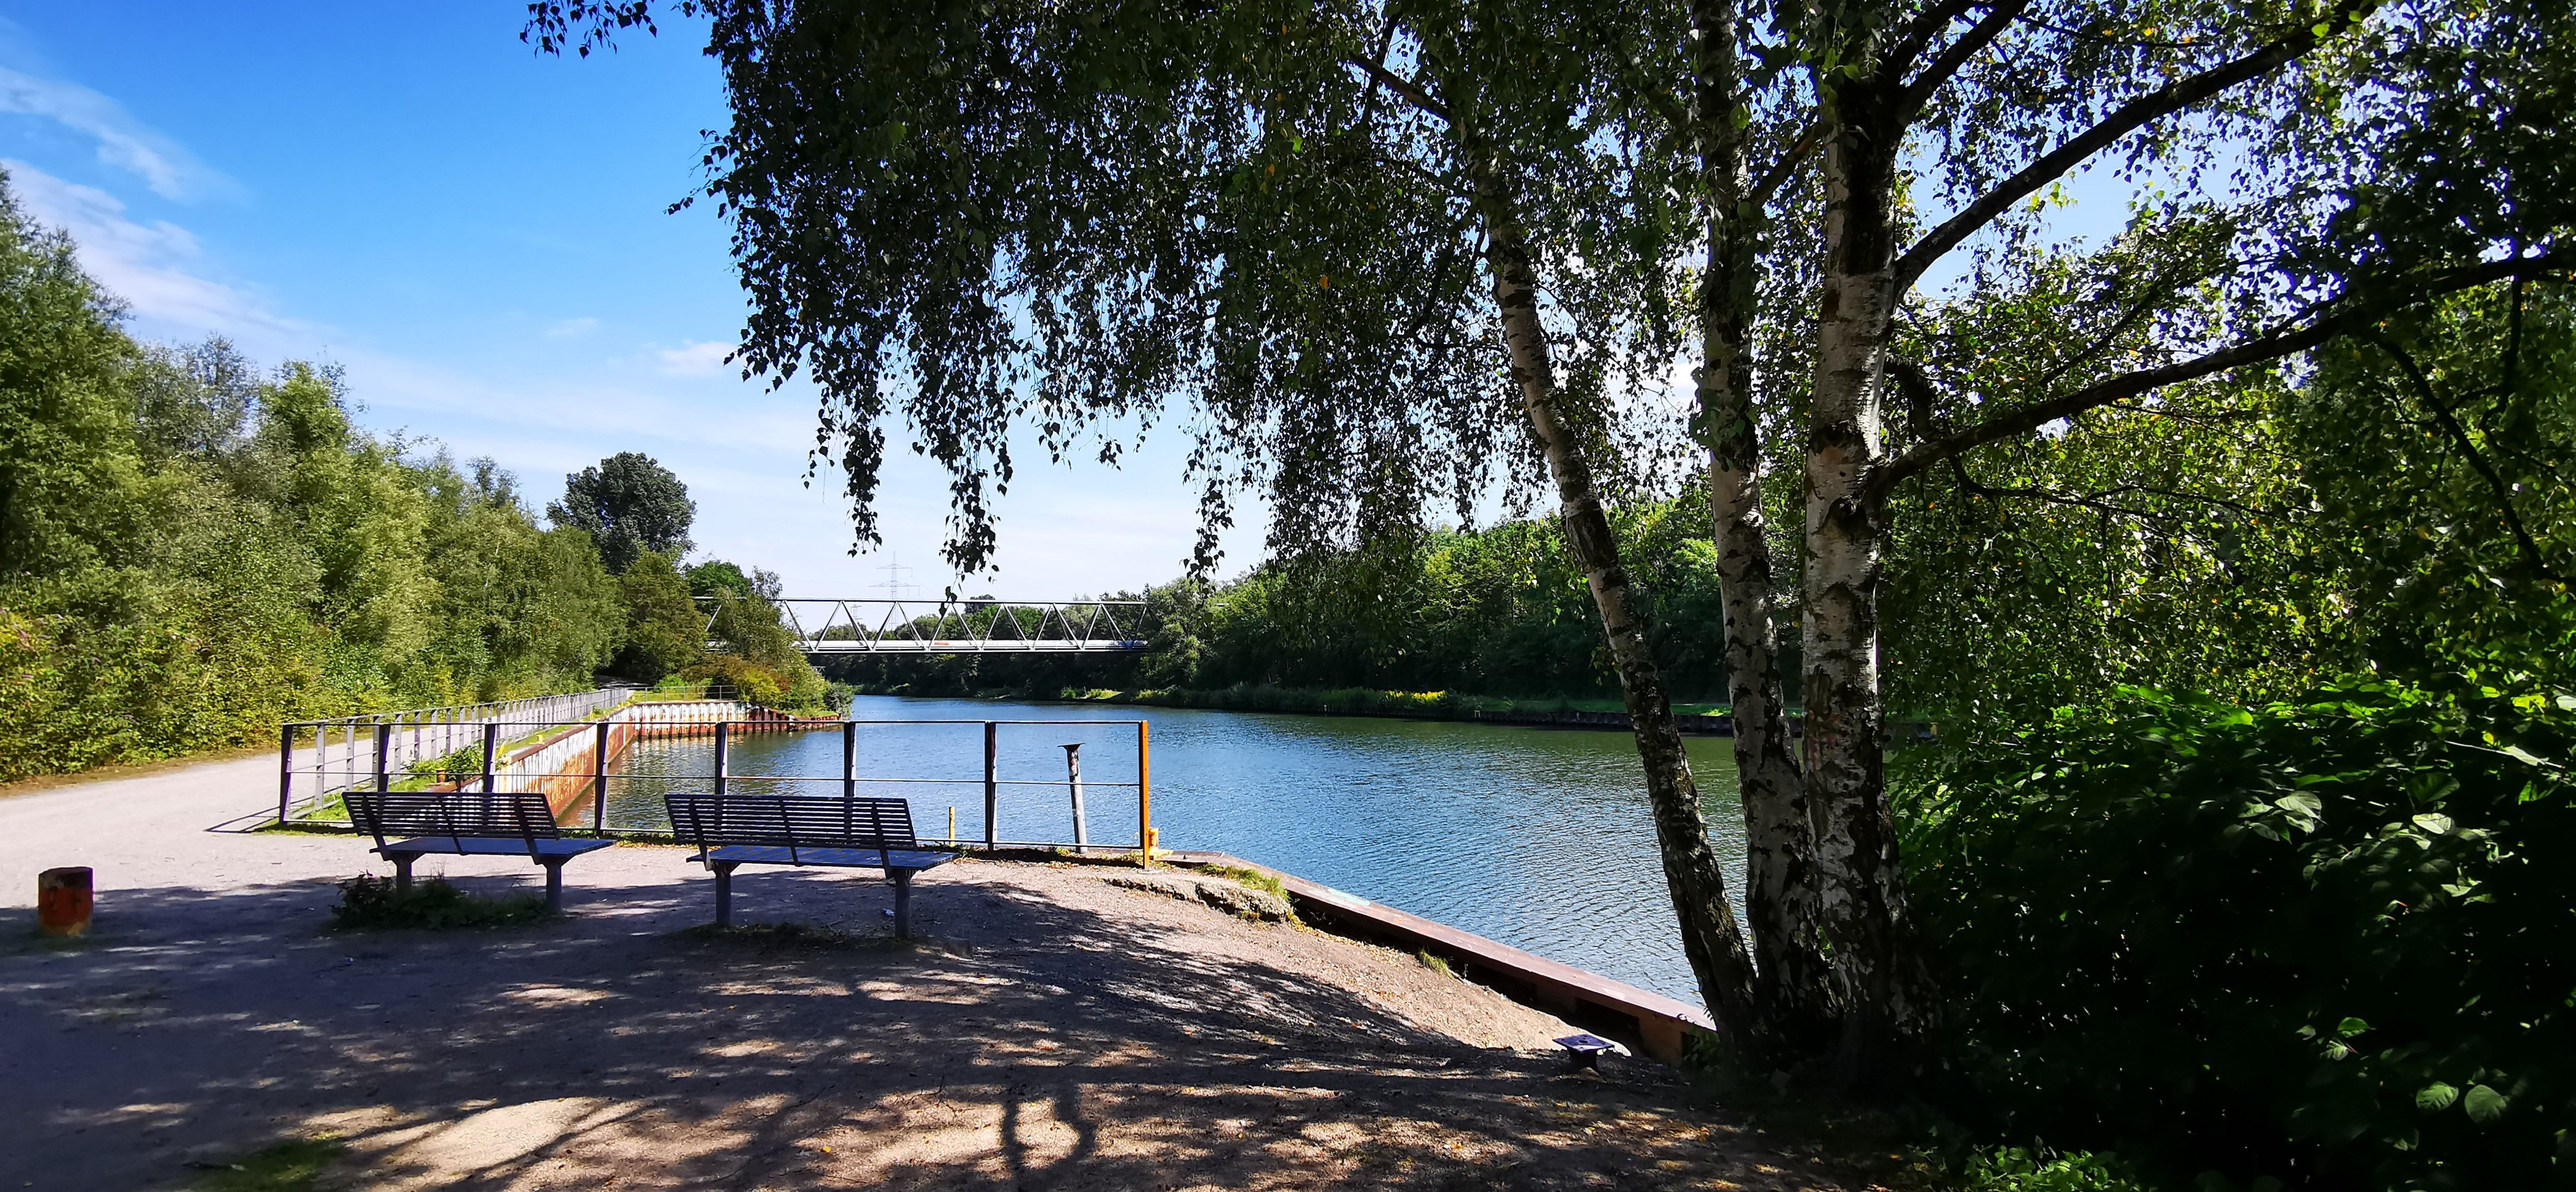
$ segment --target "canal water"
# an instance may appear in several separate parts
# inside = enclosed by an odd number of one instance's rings
[[[999,837],[1006,841],[1071,841],[1073,832],[1063,744],[1079,742],[1090,841],[1133,848],[1136,838],[1136,728],[1113,720],[1149,720],[1154,821],[1162,848],[1228,852],[1698,1005],[1665,889],[1637,754],[1628,733],[1351,717],[867,697],[854,701],[861,794],[908,798],[921,836],[946,836],[952,813],[960,839],[982,840],[983,720],[1043,720],[998,729]],[[712,742],[702,737],[638,742],[612,780],[607,815],[611,827],[667,829],[661,794],[675,785],[703,791],[711,776]],[[747,733],[734,738],[728,768],[734,789],[790,789],[837,794],[843,765],[840,732]],[[1696,737],[1688,742],[1718,850],[1740,892],[1743,846],[1730,742]]]

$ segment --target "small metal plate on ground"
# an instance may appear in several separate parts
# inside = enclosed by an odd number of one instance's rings
[[[1626,1056],[1631,1054],[1628,1048],[1618,1042],[1587,1033],[1580,1033],[1552,1040],[1565,1050],[1572,1067],[1580,1068],[1597,1068],[1600,1055],[1605,1053]]]

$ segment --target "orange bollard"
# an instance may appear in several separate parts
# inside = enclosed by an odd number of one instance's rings
[[[38,881],[38,917],[40,934],[56,937],[77,937],[85,934],[90,926],[93,908],[93,871],[88,867],[64,867],[41,871]]]

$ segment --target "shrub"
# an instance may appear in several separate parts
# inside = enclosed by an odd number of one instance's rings
[[[342,929],[415,928],[438,929],[494,927],[539,920],[548,914],[542,897],[531,893],[488,898],[471,895],[438,877],[415,883],[410,890],[399,890],[392,879],[363,874],[340,883],[341,901],[333,910],[332,926]]]
[[[2022,1137],[2107,1148],[2180,1174],[2209,1167],[2303,1184],[2413,1189],[2565,1185],[2576,1106],[2570,1005],[2576,958],[2563,943],[2576,915],[2576,817],[2565,767],[2576,696],[2457,683],[2445,691],[2365,682],[2299,703],[2247,709],[2204,698],[2125,690],[2106,709],[2066,710],[2021,739],[1961,743],[1911,761],[1903,785],[1912,894],[1949,1002],[1953,1111]]]

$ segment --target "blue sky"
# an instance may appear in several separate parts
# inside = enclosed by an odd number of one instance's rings
[[[0,151],[24,206],[78,238],[86,267],[131,304],[131,328],[146,339],[191,340],[219,332],[265,363],[304,358],[340,364],[369,428],[441,439],[460,457],[491,455],[516,474],[536,506],[559,494],[564,474],[619,450],[642,450],[675,469],[696,497],[700,551],[781,572],[792,595],[873,595],[889,552],[915,567],[905,579],[936,592],[944,487],[935,469],[905,454],[888,473],[885,553],[853,560],[835,473],[803,486],[815,397],[800,385],[775,394],[720,364],[744,313],[721,224],[709,209],[664,213],[696,181],[703,131],[725,121],[720,79],[690,27],[585,60],[538,58],[517,40],[521,3],[394,5],[0,4]],[[1179,479],[1185,444],[1160,434],[1121,469],[1051,467],[1029,452],[1002,511],[1000,570],[970,590],[1042,598],[1139,586],[1175,575],[1193,537],[1194,500]],[[1260,529],[1252,518],[1228,539],[1227,572],[1255,561]]]

